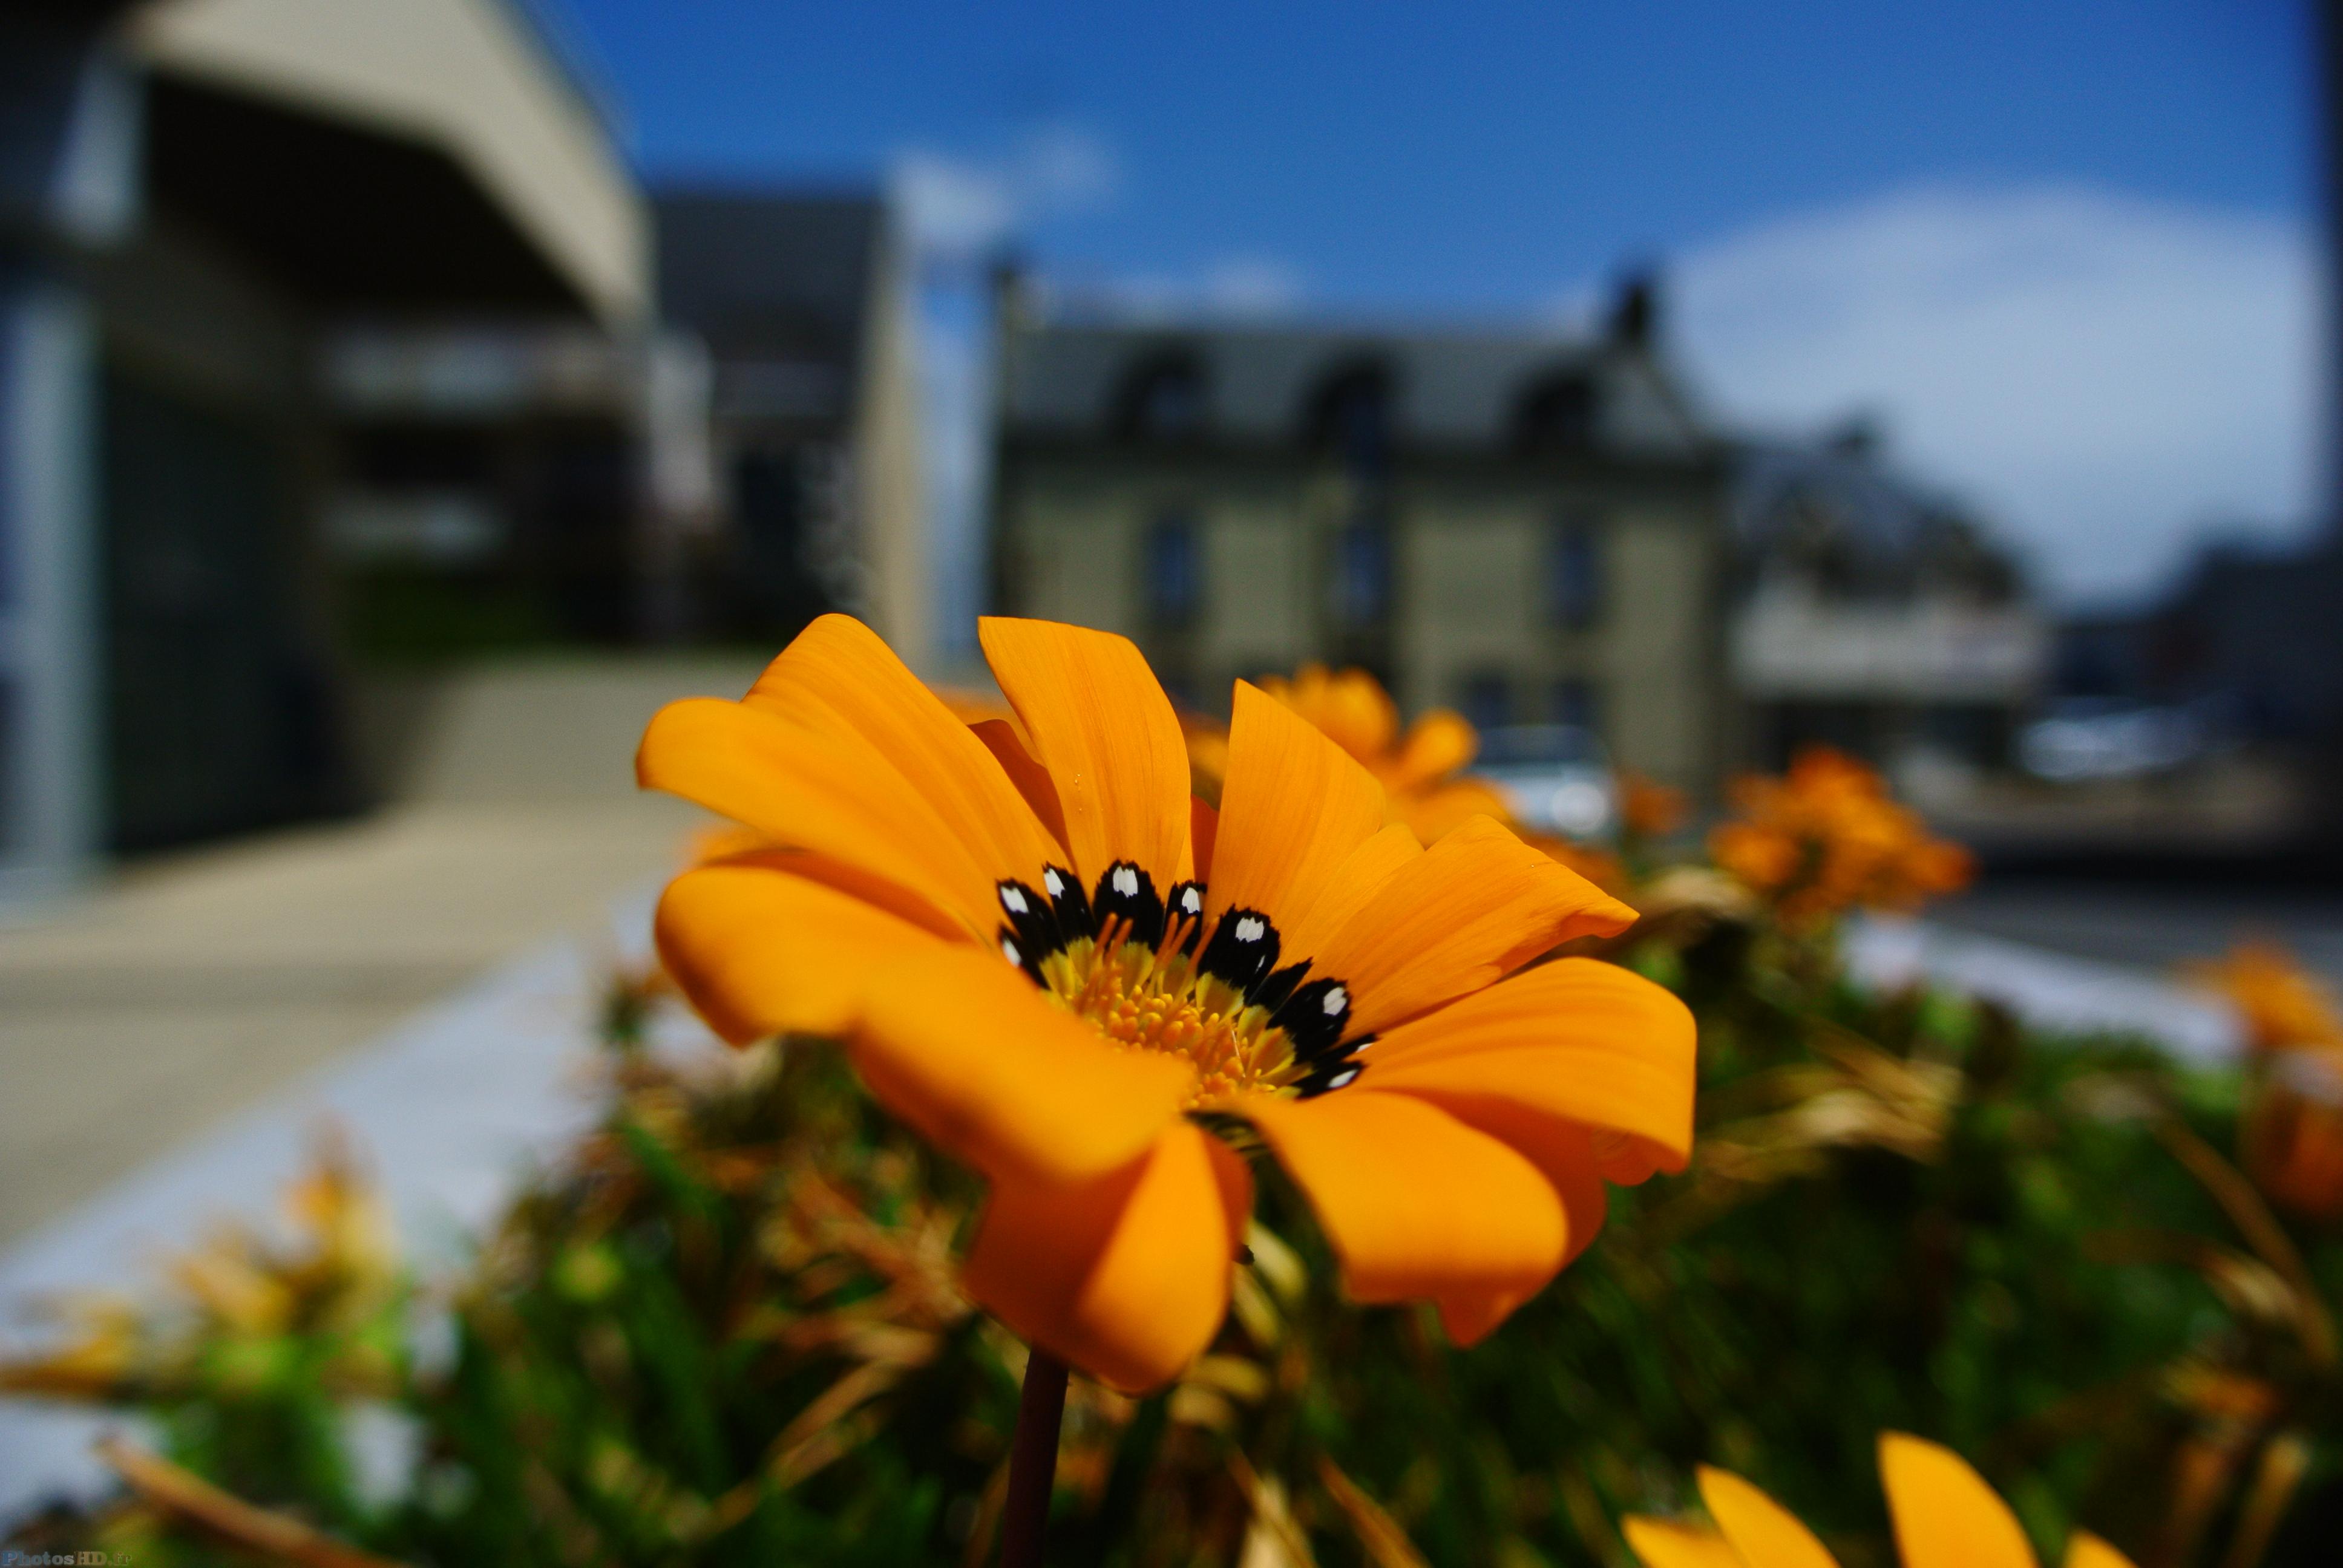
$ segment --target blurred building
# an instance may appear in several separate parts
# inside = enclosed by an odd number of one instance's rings
[[[689,335],[704,357],[714,512],[712,559],[699,575],[699,626],[771,641],[827,609],[850,609],[870,621],[915,667],[926,663],[931,616],[911,296],[904,247],[888,206],[877,194],[793,195],[750,191],[671,189],[655,196],[661,315],[670,332]]]
[[[1801,747],[1823,742],[1883,763],[1928,756],[1980,769],[2006,766],[2016,729],[2046,687],[2052,632],[2015,561],[1966,513],[1896,475],[1871,433],[1859,427],[1826,442],[1748,445],[1737,461],[1734,507],[1735,588],[1729,663],[1750,761],[1779,768]]]
[[[2173,762],[2193,761],[2202,752],[2242,747],[2285,758],[2298,768],[2331,769],[2337,736],[2343,735],[2343,658],[2337,649],[2338,607],[2343,607],[2343,538],[2328,531],[2292,543],[2217,542],[2201,550],[2161,598],[2142,608],[2069,618],[2059,627],[2055,685],[2066,709],[2111,714],[2168,712],[2185,718],[2197,743]]]
[[[444,652],[517,641],[720,640],[778,645],[816,615],[836,608],[864,615],[917,664],[927,646],[926,558],[909,294],[888,209],[876,195],[793,196],[745,191],[672,191],[652,198],[659,319],[639,333],[615,337],[588,327],[492,321],[352,329],[336,342],[329,376],[348,451],[333,533],[352,588],[355,638],[377,655]]]
[[[166,0],[140,4],[0,5],[0,879],[12,888],[67,877],[101,849],[165,843],[328,809],[347,798],[337,605],[326,519],[334,507],[339,435],[319,377],[326,347],[355,325],[488,317],[632,333],[650,310],[649,223],[593,92],[525,12],[504,0],[320,5],[312,0]]]
[[[1639,286],[1624,293],[1606,333],[1573,340],[1535,333],[1445,333],[1277,326],[1115,324],[1043,319],[1012,284],[1004,289],[993,521],[994,599],[1005,611],[1079,622],[1131,635],[1178,694],[1202,708],[1225,704],[1230,679],[1320,660],[1375,670],[1408,708],[1453,705],[1483,727],[1554,721],[1594,728],[1623,764],[1705,789],[1722,766],[1725,450],[1696,417],[1654,344],[1651,295]]]

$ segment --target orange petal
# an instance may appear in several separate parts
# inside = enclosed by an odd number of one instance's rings
[[[2037,1568],[2034,1552],[2015,1514],[1967,1462],[1946,1447],[1904,1433],[1886,1432],[1879,1438],[1879,1462],[1905,1568]]]
[[[1289,709],[1242,680],[1235,687],[1229,772],[1222,797],[1205,915],[1208,932],[1225,909],[1258,910],[1277,922],[1308,910],[1345,859],[1385,825],[1385,802],[1381,786],[1348,755]]]
[[[1484,988],[1532,958],[1579,935],[1612,935],[1633,922],[1634,911],[1487,819],[1476,819],[1451,833],[1386,880],[1316,955],[1318,972],[1347,980],[1357,1000],[1352,1031],[1380,1031],[1460,996]]]
[[[1194,1087],[1193,1069],[1183,1058],[1113,1047],[1091,1025],[1052,1003],[1018,970],[990,950],[936,944],[870,974],[860,1019],[850,1039],[855,1066],[873,1093],[931,1142],[990,1176],[1061,1183],[1094,1178],[1125,1166],[1176,1121]]]
[[[812,850],[883,879],[957,920],[972,935],[987,941],[998,921],[993,882],[1003,874],[1032,875],[980,863],[967,840],[952,832],[930,805],[871,743],[853,734],[825,733],[760,709],[718,699],[692,699],[669,704],[653,717],[638,754],[640,783],[681,796],[764,833],[776,843]]]
[[[1033,759],[1010,721],[995,718],[972,723],[971,730],[999,761],[1009,779],[1057,844],[1065,844],[1064,815],[1053,783],[1046,770]]]
[[[1504,1145],[1412,1097],[1347,1089],[1303,1101],[1250,1096],[1228,1107],[1252,1121],[1304,1192],[1342,1262],[1343,1283],[1354,1300],[1372,1303],[1428,1299],[1437,1303],[1453,1339],[1474,1342],[1552,1278],[1564,1257],[1568,1241],[1564,1209],[1554,1190],[1528,1161]]]
[[[967,941],[968,934],[961,922],[937,910],[930,903],[861,867],[810,851],[775,848],[766,843],[726,858],[721,864],[771,869],[838,890],[952,942]]]
[[[1289,907],[1280,923],[1282,961],[1315,956],[1390,880],[1424,851],[1410,826],[1393,821],[1360,844],[1332,870],[1305,911]]]
[[[1575,1126],[1628,1134],[1646,1144],[1659,1169],[1683,1170],[1691,1144],[1695,1060],[1695,1024],[1682,1002],[1664,989],[1620,967],[1574,957],[1537,967],[1388,1033],[1363,1052],[1364,1083],[1381,1092],[1414,1094],[1476,1120],[1510,1106]]]
[[[980,622],[980,638],[989,664],[1033,743],[1034,756],[1051,777],[1063,814],[1064,836],[1080,878],[1092,887],[1115,860],[1131,860],[1151,874],[1160,894],[1192,874],[1189,839],[1190,768],[1185,742],[1172,707],[1134,645],[1111,634],[1045,621],[986,618]]]
[[[2087,1532],[2078,1532],[2071,1537],[2063,1561],[2064,1568],[2135,1568],[2131,1560],[2103,1540]]]
[[[875,632],[851,617],[830,613],[814,620],[769,666],[742,700],[824,733],[858,735],[879,751],[935,812],[949,832],[967,844],[979,864],[997,875],[1032,879],[1052,849],[1034,812],[981,739],[910,671]]]
[[[1835,1561],[1808,1528],[1765,1493],[1736,1474],[1712,1467],[1701,1467],[1697,1480],[1704,1503],[1725,1536],[1750,1568],[1837,1568]]]
[[[1443,709],[1426,711],[1410,727],[1389,773],[1394,789],[1416,789],[1430,785],[1468,766],[1478,750],[1478,737],[1473,726],[1454,711]]]
[[[1192,798],[1190,804],[1191,819],[1191,836],[1193,857],[1192,875],[1199,879],[1209,879],[1219,825],[1219,812],[1216,806],[1200,798]]]
[[[1227,1147],[1191,1123],[1172,1124],[1140,1161],[1101,1178],[1065,1187],[996,1180],[965,1267],[969,1293],[1018,1335],[1121,1391],[1139,1394],[1171,1381],[1209,1343],[1226,1312],[1234,1257],[1252,1206],[1250,1172]]]
[[[1568,1231],[1563,1267],[1575,1261],[1599,1236],[1607,1217],[1608,1186],[1605,1164],[1595,1153],[1594,1135],[1589,1129],[1521,1104],[1493,1097],[1453,1096],[1429,1093],[1417,1096],[1468,1126],[1498,1141],[1529,1161],[1550,1184],[1563,1202]]]
[[[687,871],[669,885],[660,900],[653,927],[661,961],[699,1013],[721,1037],[737,1045],[784,1032],[840,1037],[852,1026],[871,973],[909,952],[942,946],[936,936],[851,894],[759,864],[734,862]]]
[[[1629,1546],[1645,1568],[1758,1568],[1745,1562],[1721,1533],[1688,1523],[1631,1514],[1623,1521],[1623,1530]]]

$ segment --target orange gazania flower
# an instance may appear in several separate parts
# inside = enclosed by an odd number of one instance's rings
[[[1708,842],[1715,863],[1771,902],[1790,925],[1809,925],[1853,907],[1916,908],[1928,898],[1958,890],[1970,880],[1974,864],[1965,848],[1930,836],[1919,816],[1894,799],[1879,774],[1860,761],[1826,747],[1802,751],[1784,777],[1744,777],[1732,790],[1741,816],[1715,829]]]
[[[1693,1024],[1673,996],[1625,970],[1580,959],[1503,977],[1563,940],[1624,928],[1633,912],[1490,822],[1466,823],[1429,850],[1386,816],[1383,789],[1340,749],[1258,689],[1238,686],[1222,808],[1192,802],[1179,719],[1135,648],[1121,638],[1045,622],[986,620],[980,640],[1015,719],[963,725],[866,628],[835,615],[809,627],[741,700],[674,703],[653,719],[638,759],[642,782],[689,797],[784,844],[686,871],[662,898],[656,930],[669,970],[714,1028],[734,1042],[787,1032],[841,1039],[869,1089],[906,1122],[991,1181],[964,1278],[976,1300],[1034,1344],[1125,1391],[1161,1385],[1206,1345],[1222,1319],[1252,1197],[1249,1168],[1222,1133],[1265,1144],[1309,1196],[1358,1301],[1432,1300],[1457,1340],[1477,1340],[1546,1282],[1600,1226],[1604,1183],[1683,1166],[1691,1136]]]
[[[2015,1514],[1970,1466],[1949,1449],[1906,1434],[1885,1432],[1879,1439],[1879,1462],[1904,1568],[2037,1568],[2035,1553]],[[1806,1527],[1765,1493],[1733,1473],[1704,1467],[1697,1474],[1701,1497],[1714,1522],[1712,1528],[1635,1516],[1624,1521],[1628,1543],[1646,1568],[1835,1568],[1835,1560]],[[2078,1532],[2069,1540],[2064,1568],[2132,1568],[2128,1559],[2095,1535]]]

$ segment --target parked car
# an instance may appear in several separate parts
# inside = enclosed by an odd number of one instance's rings
[[[2017,745],[2018,760],[2024,770],[2046,780],[2061,782],[2139,779],[2172,771],[2208,753],[2215,737],[2206,717],[2188,708],[2128,704],[2111,699],[2084,699],[2059,703],[2047,716],[2021,730]]]

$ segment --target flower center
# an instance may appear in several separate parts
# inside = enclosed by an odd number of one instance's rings
[[[1224,910],[1205,940],[1203,884],[1181,881],[1163,899],[1144,869],[1118,860],[1088,894],[1060,867],[1047,869],[1040,890],[1011,879],[996,884],[1004,921],[998,933],[1001,952],[1048,994],[1121,1047],[1182,1055],[1194,1064],[1199,1081],[1190,1109],[1202,1109],[1248,1092],[1288,1093],[1306,1097],[1345,1086],[1363,1070],[1356,1054],[1373,1037],[1342,1038],[1351,1020],[1351,989],[1338,978],[1308,979],[1308,960],[1278,967],[1281,936],[1266,914],[1252,910]]]
[[[1191,1109],[1249,1091],[1287,1090],[1304,1075],[1285,1030],[1272,1023],[1269,1009],[1252,1004],[1230,983],[1197,968],[1192,959],[1176,950],[1151,950],[1110,930],[1095,939],[1081,938],[1041,962],[1044,990],[1121,1046],[1186,1057],[1199,1074]]]

